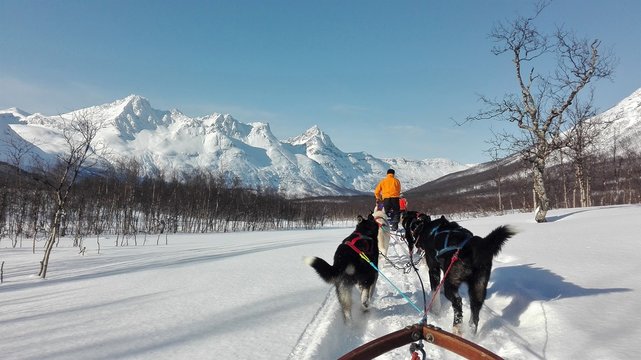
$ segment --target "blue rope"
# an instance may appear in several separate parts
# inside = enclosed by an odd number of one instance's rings
[[[423,310],[419,309],[417,305],[408,298],[399,288],[394,285],[392,281],[383,274],[376,265],[365,256],[366,257],[360,256],[364,259],[386,280],[387,280],[392,287],[413,307],[417,310],[422,317],[425,317],[425,314]]]

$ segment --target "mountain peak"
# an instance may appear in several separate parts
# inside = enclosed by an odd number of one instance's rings
[[[126,97],[116,100],[112,102],[88,108],[99,112],[106,112],[113,115],[109,117],[115,117],[123,113],[135,113],[138,115],[143,112],[151,110],[151,104],[146,98],[135,94],[131,94]]]
[[[244,123],[237,120],[229,114],[213,114],[196,118],[189,117],[175,110],[167,111],[153,109],[148,100],[141,96],[133,94],[119,100],[75,111],[84,111],[92,119],[108,122],[107,127],[98,134],[98,139],[109,145],[111,153],[105,157],[111,160],[133,157],[140,160],[145,174],[171,173],[188,175],[195,169],[203,169],[222,176],[231,181],[240,179],[243,185],[252,188],[270,188],[292,197],[349,194],[354,194],[371,190],[379,179],[379,174],[391,166],[388,162],[360,153],[346,153],[337,148],[319,126],[315,125],[288,142],[277,139],[271,132],[269,124],[260,122]],[[418,162],[404,161],[396,167],[403,175],[404,185],[409,188],[419,185],[433,178],[435,174],[460,170],[460,166],[443,171]],[[21,126],[16,136],[37,140],[45,126],[49,128],[48,135],[54,137],[62,133],[55,118],[35,114],[27,117],[27,126]],[[0,117],[0,121],[10,124],[18,121],[12,110],[9,114]],[[59,152],[55,147],[60,141],[48,141],[50,154]],[[0,162],[5,154],[0,151]],[[72,118],[73,113],[63,114]]]
[[[148,99],[138,95],[132,94],[121,100],[124,107],[131,107],[133,111],[138,114],[142,111],[151,109],[151,105]]]
[[[163,111],[154,109],[147,98],[135,94],[131,94],[126,97],[112,102],[75,111],[89,111],[93,117],[109,121],[115,128],[116,133],[123,139],[132,140],[136,137],[134,134],[144,130],[153,130],[162,125],[166,126],[170,124],[174,121],[169,111]],[[73,116],[74,111],[69,115]]]
[[[220,131],[225,134],[234,138],[244,138],[249,134],[251,130],[251,126],[246,124],[242,123],[229,114],[212,114],[213,120],[213,126]]]
[[[306,131],[306,133],[313,133],[322,134],[323,132],[317,124],[315,124]]]
[[[9,114],[21,119],[30,116],[31,114],[27,112],[16,107],[12,107],[4,110],[0,110],[0,114]]]
[[[286,141],[294,145],[323,145],[329,147],[335,147],[335,146],[328,135],[322,131],[318,125],[314,125],[300,135],[289,139]]]
[[[148,99],[142,96],[134,94],[131,94],[121,100],[128,102],[145,102],[149,103]]]

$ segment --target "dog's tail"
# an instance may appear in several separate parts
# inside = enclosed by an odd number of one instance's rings
[[[506,241],[516,234],[516,230],[508,225],[504,225],[496,228],[484,238],[480,238],[478,241],[478,246],[474,246],[475,252],[475,260],[478,262],[487,262],[492,260],[497,255],[498,255]]]
[[[338,269],[331,265],[321,258],[315,257],[305,257],[304,261],[313,268],[322,279],[328,283],[334,283],[334,280],[338,277],[339,273]]]

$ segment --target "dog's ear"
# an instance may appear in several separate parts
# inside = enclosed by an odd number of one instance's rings
[[[358,215],[357,218],[357,222],[359,223],[363,221],[365,219],[360,215]]]

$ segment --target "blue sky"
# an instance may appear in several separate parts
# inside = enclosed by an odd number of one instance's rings
[[[432,1],[332,0],[229,0],[207,1],[125,0],[97,1],[0,0],[0,109],[18,107],[26,111],[53,115],[84,107],[107,103],[134,93],[148,98],[154,108],[165,110],[176,108],[192,117],[215,113],[229,113],[241,122],[267,122],[278,139],[296,136],[317,123],[342,151],[365,151],[377,157],[403,157],[411,159],[442,157],[465,163],[486,161],[490,127],[497,129],[505,124],[486,122],[457,127],[451,119],[460,121],[479,110],[478,94],[494,97],[516,90],[510,57],[492,55],[488,34],[496,22],[532,13],[533,1],[509,0]],[[562,24],[582,37],[597,38],[613,50],[619,60],[612,80],[597,81],[595,105],[604,111],[641,87],[641,0],[556,0],[545,10],[537,24],[546,33]]]

